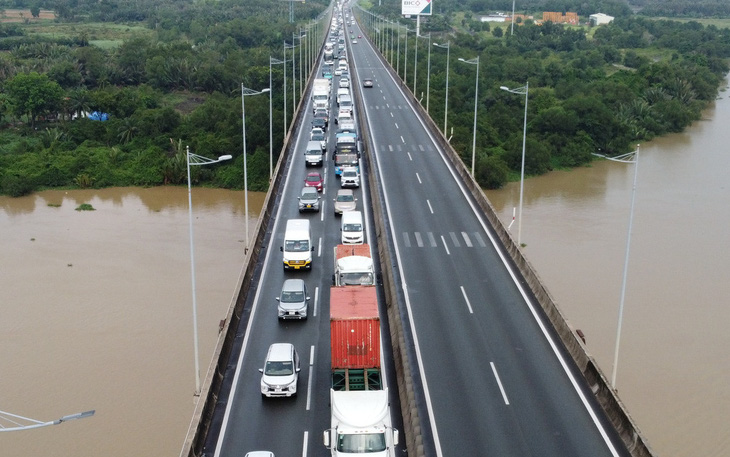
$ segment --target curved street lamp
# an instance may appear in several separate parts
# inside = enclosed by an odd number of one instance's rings
[[[478,94],[478,86],[479,64],[480,56],[476,56],[478,57],[468,60],[461,58],[457,59],[464,63],[476,65],[476,76],[475,91],[474,114],[473,139],[471,172],[473,178],[474,177],[475,167],[476,134],[477,118]]]
[[[250,245],[249,240],[248,219],[248,194],[247,179],[246,134],[245,101],[245,96],[262,94],[270,91],[270,88],[265,88],[260,91],[256,91],[245,87],[241,83],[242,105],[242,124],[243,146],[244,177],[244,188],[245,210],[245,219],[246,241],[245,253],[247,253]]]
[[[0,423],[0,432],[7,432],[32,429],[39,428],[47,426],[56,425],[72,420],[81,419],[93,416],[95,414],[95,410],[91,410],[80,413],[64,416],[58,419],[44,422],[3,411],[0,411],[0,419],[13,425],[9,427],[6,427]]]
[[[525,95],[525,105],[524,114],[523,133],[522,152],[521,165],[520,192],[518,218],[518,246],[521,246],[521,226],[523,202],[524,180],[525,156],[526,130],[528,97],[529,89],[529,82],[527,82],[525,86],[513,89],[511,89],[505,86],[501,86],[500,89],[514,94]]]
[[[624,307],[627,279],[631,239],[636,191],[638,176],[639,147],[638,144],[635,151],[612,158],[604,155],[594,153],[593,155],[605,158],[605,159],[621,163],[634,164],[634,175],[632,189],[632,195],[628,228],[626,247],[623,271],[618,320],[616,342],[615,346],[611,382],[611,387],[615,389],[616,385],[617,368]]]
[[[293,121],[296,109],[296,98],[295,94],[296,90],[295,67],[296,66],[295,57],[295,49],[299,46],[294,44],[290,45],[285,42],[284,45],[284,54],[286,60],[286,50],[291,48],[292,52],[292,98],[292,121]]]
[[[201,388],[199,362],[199,352],[197,322],[196,281],[195,273],[194,250],[193,224],[192,209],[190,166],[198,166],[212,164],[232,159],[232,155],[223,155],[216,159],[212,159],[195,154],[190,152],[189,146],[186,147],[187,180],[188,188],[189,220],[190,253],[191,265],[191,276],[192,292],[193,314],[194,340],[195,372],[196,378],[196,389],[194,395],[199,397]]]
[[[272,119],[272,105],[273,91],[270,91],[269,98],[269,134],[270,156],[270,173],[269,180],[271,180],[273,176],[273,137],[272,130],[273,132]],[[269,74],[269,87],[272,88],[272,65],[285,63],[284,61],[274,58],[270,55]],[[284,136],[286,136],[286,118],[284,122],[285,127],[285,131]]]

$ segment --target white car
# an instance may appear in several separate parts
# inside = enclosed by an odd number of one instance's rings
[[[339,66],[338,68],[334,70],[334,75],[336,76],[340,76],[342,72],[342,70]]]
[[[340,122],[352,122],[353,120],[352,111],[350,107],[344,107],[338,111],[338,115],[335,119],[335,123],[338,124]]]
[[[339,82],[339,87],[342,88],[349,88],[350,86],[350,82],[348,77],[342,76]]]
[[[315,127],[312,130],[310,134],[310,141],[319,141],[322,151],[326,151],[327,143],[327,137],[326,133],[323,129]]]
[[[297,387],[298,375],[300,371],[300,361],[297,353],[293,345],[289,343],[274,343],[269,348],[266,358],[264,367],[258,370],[262,373],[261,382],[261,393],[263,397],[290,397],[296,395],[297,391]]]
[[[360,187],[360,176],[357,168],[353,167],[347,167],[342,170],[341,177],[341,187]]]

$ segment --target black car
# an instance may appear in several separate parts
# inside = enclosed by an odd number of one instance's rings
[[[317,108],[319,109],[314,110],[314,118],[321,118],[325,120],[328,124],[329,118],[329,114],[328,110],[321,108]]]
[[[326,118],[316,117],[315,117],[312,122],[312,128],[320,128],[325,131],[326,131],[328,126],[328,122]]]

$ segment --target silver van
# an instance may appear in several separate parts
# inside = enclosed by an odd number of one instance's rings
[[[308,141],[305,151],[305,157],[306,165],[318,166],[322,165],[323,161],[323,155],[322,146],[320,141]]]

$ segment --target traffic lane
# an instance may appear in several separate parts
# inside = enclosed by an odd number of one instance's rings
[[[406,278],[407,290],[414,312],[414,321],[418,332],[439,435],[444,449],[453,449],[451,439],[459,440],[465,429],[463,422],[451,420],[453,411],[469,412],[474,429],[468,433],[489,433],[489,449],[499,455],[510,449],[509,455],[587,455],[610,455],[586,410],[580,402],[560,369],[536,326],[524,312],[524,306],[509,289],[509,279],[500,278],[499,266],[496,272],[473,268],[473,263],[462,263],[453,256],[445,256],[439,248],[401,247],[401,257]],[[492,392],[489,398],[483,398],[480,381],[488,379]],[[501,424],[484,429],[481,424],[488,424],[494,414],[499,414]],[[462,380],[467,386],[454,389],[454,379]],[[460,252],[468,251],[479,252],[487,248],[460,248]],[[452,283],[444,284],[443,277],[454,278]],[[509,404],[503,411],[491,408]],[[508,441],[502,441],[502,436],[509,437]]]
[[[394,170],[394,167],[384,166],[383,168],[393,172],[394,175],[398,175],[399,180],[403,181],[403,175],[398,173],[401,170]],[[587,411],[582,405],[578,404],[579,412],[583,412],[586,417],[587,415]],[[575,446],[577,449],[585,448],[585,443],[582,442]],[[439,219],[448,221],[459,220],[455,218],[444,217]],[[410,132],[418,131],[418,126],[415,128],[410,128],[404,129]],[[413,217],[407,217],[407,216],[403,218],[411,222]],[[408,153],[409,161],[413,161],[410,153]],[[587,419],[589,424],[591,423],[591,419],[589,416]],[[383,96],[384,99],[390,98],[384,95]],[[565,452],[562,450],[558,450],[555,452]],[[572,395],[575,396],[575,392],[573,389]],[[401,141],[406,145],[407,141]],[[568,390],[570,390],[570,386],[567,384]],[[403,123],[407,122],[404,118]],[[402,212],[395,211],[400,214]],[[602,449],[605,449],[605,445],[604,445]],[[386,178],[385,181],[389,181]],[[429,204],[429,210],[431,209]],[[469,211],[468,207],[466,211]],[[571,394],[570,392],[567,394]]]
[[[249,425],[244,428],[225,433],[219,446],[221,455],[237,455],[241,449],[248,449],[262,441],[258,426],[264,431],[280,425],[288,432],[286,443],[302,442],[302,438],[296,438],[314,430],[305,430],[304,424],[317,423],[317,434],[322,425],[328,423],[329,411],[322,410],[310,415],[306,414],[307,396],[301,393],[312,392],[320,398],[315,405],[321,405],[323,382],[329,385],[328,376],[314,374],[329,372],[320,359],[312,365],[302,365],[302,376],[299,381],[299,398],[284,403],[297,405],[283,410],[278,403],[262,403],[260,391],[260,374],[258,370],[262,365],[269,345],[275,342],[289,342],[294,344],[303,359],[303,351],[308,359],[311,347],[325,346],[328,352],[328,338],[322,341],[322,336],[327,337],[328,323],[316,309],[321,303],[310,303],[310,317],[304,322],[278,323],[275,298],[279,293],[284,279],[288,277],[303,277],[312,294],[313,290],[321,291],[325,286],[323,278],[325,277],[321,256],[314,255],[312,271],[285,273],[278,248],[283,242],[283,233],[286,219],[299,216],[296,201],[301,184],[296,176],[304,166],[304,158],[296,153],[305,142],[305,132],[301,132],[296,143],[279,209],[280,218],[275,222],[274,231],[265,261],[265,270],[259,284],[246,341],[239,367],[240,372],[235,394],[231,394],[230,423]],[[316,233],[325,231],[322,223],[313,220],[313,239],[318,240]],[[310,382],[320,382],[318,389],[310,389]],[[289,446],[285,453],[290,453],[297,448]],[[322,356],[322,348],[313,352]]]
[[[438,275],[446,276],[440,265],[429,264],[432,260],[423,249],[415,250],[401,249],[401,257],[407,278],[407,292],[412,307],[434,415],[433,426],[437,431],[443,456],[470,455],[530,455],[523,437],[515,435],[514,430],[521,429],[510,413],[510,406],[505,403],[499,384],[489,364],[494,358],[491,347],[485,343],[484,334],[477,328],[475,320],[463,302],[457,284],[445,285]]]
[[[448,196],[461,197],[461,192],[455,181],[448,179],[449,172],[444,165],[439,173],[446,179],[437,180],[423,192],[413,192],[413,180],[408,180],[407,175],[413,166],[411,156],[407,160],[402,154],[377,152],[385,183],[398,183],[390,187],[396,187],[395,193],[401,197],[395,201],[391,209],[395,234],[401,242],[420,246],[443,247],[443,251],[439,249],[440,254],[446,256],[450,255],[446,236],[438,233],[451,234],[451,241],[458,241],[458,232],[462,227],[453,225],[457,222],[463,224],[472,211],[464,198],[453,201]],[[427,205],[430,213],[435,205],[437,211],[443,210],[432,218],[422,218],[424,211],[412,211],[423,200],[430,203],[429,195],[435,203]],[[478,220],[473,216],[470,226],[479,230],[473,236],[482,231]],[[470,261],[464,261],[465,265],[479,265],[485,259],[475,258]],[[579,409],[577,413],[587,413],[579,402],[574,405]],[[403,195],[418,195],[416,199],[404,199]],[[496,250],[491,254],[492,260],[497,259]],[[436,276],[434,280],[447,276],[441,271],[440,276]],[[431,161],[430,165],[437,169],[437,164]],[[511,278],[506,277],[505,281],[511,282]],[[483,238],[487,239],[486,233],[482,233]],[[559,371],[553,375],[561,376]],[[410,286],[410,279],[405,282]],[[577,397],[573,390],[572,397]],[[411,171],[411,175],[418,172]],[[589,426],[593,423],[588,421]]]

